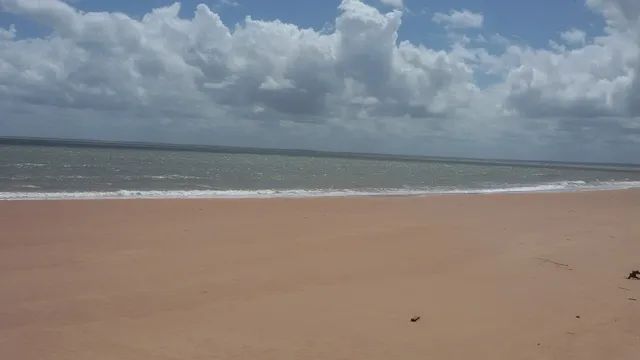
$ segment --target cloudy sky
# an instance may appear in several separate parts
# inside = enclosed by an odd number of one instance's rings
[[[640,162],[640,0],[573,0],[569,1],[455,0],[222,0],[198,1],[0,0],[0,135],[16,135],[152,141],[457,156],[590,161]]]

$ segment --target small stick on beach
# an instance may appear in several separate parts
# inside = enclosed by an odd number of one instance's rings
[[[542,261],[545,262],[551,263],[560,266],[567,267],[570,265],[561,263],[545,258],[542,258],[538,257],[537,259]]]

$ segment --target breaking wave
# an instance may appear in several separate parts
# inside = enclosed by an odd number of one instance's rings
[[[408,189],[402,188],[360,189],[300,189],[278,190],[269,189],[259,190],[139,190],[127,190],[96,192],[0,192],[0,200],[63,200],[67,199],[78,200],[101,199],[188,199],[211,198],[296,198],[329,197],[382,196],[413,196],[447,194],[481,194],[514,193],[562,192],[608,190],[640,188],[640,181],[597,182],[589,183],[582,181],[563,181],[531,185],[522,185],[500,186],[472,189],[442,187],[438,188],[422,188]]]

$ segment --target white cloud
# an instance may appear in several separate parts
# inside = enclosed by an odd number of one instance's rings
[[[627,18],[625,14],[640,14],[640,3],[634,2],[635,8],[627,0],[620,0],[600,3],[596,1],[589,2],[596,10],[601,11],[611,27],[606,35],[595,38],[593,43],[569,50],[556,44],[555,52],[518,47],[509,48],[508,54],[518,60],[508,70],[506,83],[510,89],[505,102],[524,116],[581,118],[588,117],[625,117],[638,115],[632,111],[635,102],[631,100],[638,92],[632,87],[638,76],[636,69],[640,63],[638,40],[638,18]],[[584,43],[582,35],[578,34],[571,39]],[[574,40],[573,45],[579,46]]]
[[[291,80],[285,79],[281,79],[277,80],[270,76],[267,76],[265,80],[260,84],[259,89],[262,90],[276,90],[291,89],[295,88]]]
[[[584,31],[574,28],[561,33],[560,37],[569,45],[575,46],[584,45],[586,41],[586,34]]]
[[[404,5],[403,0],[380,0],[380,2],[386,5],[400,9],[404,8]]]
[[[240,3],[234,0],[218,0],[214,3],[215,5],[213,6],[217,8],[220,7],[236,7],[240,6]]]
[[[10,40],[15,38],[16,34],[16,29],[14,24],[12,24],[8,29],[0,28],[0,40]]]
[[[484,18],[483,14],[479,13],[475,13],[465,9],[461,10],[452,10],[447,14],[438,12],[433,15],[432,20],[436,23],[441,24],[448,28],[456,29],[475,28],[481,28],[483,24]]]
[[[397,9],[384,14],[359,0],[342,0],[335,25],[320,32],[281,22],[247,19],[230,29],[207,5],[198,5],[192,17],[179,17],[180,4],[155,9],[138,20],[121,13],[83,12],[58,0],[0,0],[0,9],[43,23],[52,33],[41,38],[16,38],[16,28],[0,29],[0,132],[44,135],[95,134],[115,137],[135,133],[144,139],[171,133],[171,141],[185,140],[286,147],[311,146],[363,151],[434,152],[465,155],[492,155],[489,151],[515,151],[526,146],[551,149],[554,143],[581,146],[588,137],[592,156],[611,143],[624,150],[636,144],[640,137],[629,135],[630,129],[640,129],[640,47],[639,7],[626,0],[607,1],[589,0],[588,5],[603,16],[608,24],[603,35],[586,42],[586,36],[562,35],[571,48],[552,42],[549,49],[536,49],[512,41],[503,35],[487,33],[470,38],[454,32],[449,50],[437,50],[397,39],[403,13]],[[434,16],[434,20],[449,28],[482,27],[482,14],[455,11]],[[613,158],[630,152],[612,149]]]
[[[179,4],[157,9],[138,20],[116,13],[82,13],[59,1],[38,2],[2,0],[2,4],[14,12],[36,17],[43,23],[53,28],[54,34],[46,39],[3,43],[7,71],[0,75],[13,86],[4,89],[5,95],[27,102],[48,103],[66,107],[98,107],[106,109],[150,109],[149,113],[180,110],[195,116],[208,114],[211,107],[223,107],[244,117],[243,109],[259,104],[265,117],[298,119],[300,115],[317,116],[350,116],[354,111],[391,116],[443,116],[459,105],[445,100],[463,96],[471,75],[466,65],[452,61],[447,55],[405,43],[397,46],[397,32],[401,22],[401,13],[397,11],[383,14],[357,0],[344,0],[334,33],[324,34],[283,23],[248,19],[232,31],[205,5],[199,5],[192,20],[178,18]],[[376,99],[354,109],[351,97]]]
[[[586,0],[586,4],[595,11],[601,13],[604,17],[607,23],[611,28],[615,28],[619,30],[624,29],[629,29],[633,28],[638,29],[638,19],[640,16],[640,3],[636,0]]]

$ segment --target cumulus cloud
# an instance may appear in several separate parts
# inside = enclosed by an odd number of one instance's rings
[[[481,28],[484,21],[484,16],[480,13],[475,13],[465,9],[461,10],[452,10],[447,14],[438,12],[433,15],[432,20],[436,23],[441,24],[448,28],[456,29],[477,28]]]
[[[572,45],[578,46],[579,45],[584,45],[586,41],[586,34],[584,31],[577,29],[574,28],[561,33],[560,36],[567,44]]]
[[[236,1],[232,0],[218,0],[217,4],[215,5],[222,7],[226,7],[224,6],[231,7],[236,7],[240,6],[240,3]]]
[[[586,0],[586,3],[590,8],[603,15],[606,22],[609,27],[619,30],[624,29],[631,29],[638,30],[638,19],[640,16],[640,3],[635,0]]]
[[[0,40],[10,40],[16,37],[16,30],[15,25],[12,24],[8,29],[0,28]]]
[[[445,115],[459,104],[447,100],[463,97],[471,77],[468,67],[449,58],[446,53],[433,51],[407,43],[397,44],[397,34],[402,15],[398,10],[383,14],[357,0],[346,0],[341,3],[334,33],[325,34],[276,21],[260,21],[249,18],[232,31],[205,5],[198,5],[192,20],[178,17],[180,3],[154,10],[139,20],[117,13],[83,13],[62,2],[53,0],[36,2],[15,0],[1,0],[4,7],[10,11],[32,17],[53,29],[51,38],[2,42],[5,69],[2,73],[4,95],[29,103],[44,103],[65,107],[97,107],[105,109],[130,109],[150,113],[176,111],[195,116],[207,114],[213,108],[236,112],[238,116],[249,116],[242,113],[257,106],[263,109],[260,113],[266,118],[286,118],[303,121],[299,116],[360,116],[375,114],[391,116]],[[363,103],[357,99],[376,99]]]
[[[404,6],[403,0],[380,0],[380,2],[386,5],[397,8],[401,9],[405,7]]]
[[[557,53],[546,50],[515,48],[510,49],[510,54],[518,59],[519,67],[509,70],[506,81],[510,91],[506,99],[507,104],[524,115],[536,117],[543,116],[577,116],[586,117],[624,115],[624,96],[628,90],[632,75],[630,70],[624,66],[616,67],[612,66],[617,62],[621,64],[630,61],[630,53],[624,54],[625,49],[619,49],[616,55],[604,50],[603,45],[594,45],[574,50]]]
[[[630,146],[636,145],[640,138],[626,135],[630,129],[640,129],[639,2],[624,0],[587,0],[587,5],[606,20],[605,34],[586,41],[585,34],[575,29],[560,36],[570,47],[558,44],[548,48],[533,48],[488,32],[473,39],[454,35],[449,49],[438,50],[398,39],[403,13],[397,9],[384,13],[358,0],[342,0],[335,23],[327,30],[317,31],[278,21],[263,21],[249,17],[231,28],[205,4],[198,5],[191,16],[180,17],[180,3],[155,9],[138,19],[118,12],[84,12],[60,0],[0,0],[0,9],[39,22],[52,32],[44,37],[22,38],[14,26],[0,30],[0,130],[4,134],[94,134],[116,137],[136,132],[142,139],[209,142],[286,147],[316,147],[354,151],[436,152],[440,154],[499,156],[499,152],[512,153],[526,144],[532,148],[549,149],[555,144],[581,146],[584,139],[600,134],[603,146],[590,141],[593,153],[618,142],[610,157],[622,156]],[[433,20],[450,29],[481,28],[484,15],[464,10],[435,14]],[[392,7],[403,2],[387,1]],[[492,82],[478,81],[491,76]]]
[[[561,47],[554,51],[521,47],[511,47],[503,57],[516,59],[512,63],[518,66],[509,68],[506,80],[509,90],[506,100],[507,105],[524,115],[536,117],[626,117],[635,115],[631,110],[635,103],[632,99],[638,91],[632,87],[637,80],[637,68],[640,63],[638,41],[638,18],[640,3],[622,0],[602,2],[592,0],[587,3],[597,11],[601,11],[610,27],[605,35],[595,38],[592,44],[568,50]],[[575,36],[582,41],[582,35]]]

